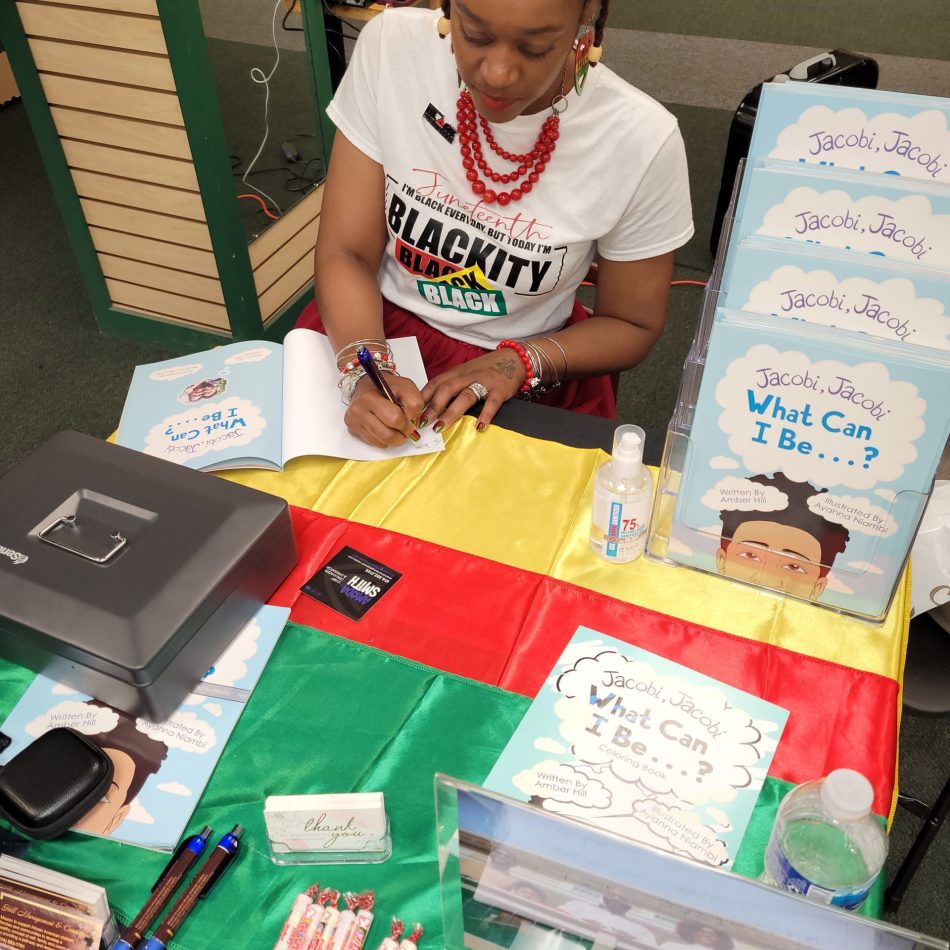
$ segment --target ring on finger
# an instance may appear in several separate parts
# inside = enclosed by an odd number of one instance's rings
[[[471,382],[466,388],[470,389],[475,395],[478,401],[484,400],[488,394],[488,389],[482,384],[478,382]]]

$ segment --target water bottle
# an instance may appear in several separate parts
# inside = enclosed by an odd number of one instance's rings
[[[870,812],[874,792],[869,781],[860,773],[847,769],[837,769],[824,778],[799,785],[784,798],[778,811],[765,857],[765,870],[760,880],[823,903],[850,909],[856,908],[865,900],[885,861],[887,850],[887,836],[881,823]]]

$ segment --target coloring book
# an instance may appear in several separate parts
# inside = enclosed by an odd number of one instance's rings
[[[248,623],[177,710],[162,723],[152,723],[116,709],[41,675],[36,676],[1,727],[13,741],[2,757],[5,761],[52,727],[69,726],[88,736],[105,750],[115,765],[112,785],[104,798],[72,830],[158,850],[172,850],[179,842],[204,789],[288,619],[290,609],[264,605]]]
[[[950,188],[898,177],[773,161],[766,161],[746,166],[730,240],[729,255],[743,239],[753,234],[860,252],[950,272]]]
[[[950,273],[881,258],[872,258],[840,250],[769,238],[749,237],[733,248],[726,261],[719,302],[722,306],[870,334],[894,342],[950,350]]]
[[[301,327],[288,333],[283,344],[260,341],[237,343],[157,363],[141,365],[135,369],[115,440],[118,444],[200,470],[209,471],[245,467],[279,470],[291,459],[313,454],[355,460],[376,460],[437,452],[445,448],[441,435],[424,429],[419,444],[408,441],[400,447],[376,448],[350,435],[344,422],[345,408],[338,385],[339,374],[331,345],[325,335]],[[389,341],[399,373],[423,387],[427,380],[416,338],[406,337]]]
[[[950,100],[877,90],[799,82],[764,83],[747,160],[752,164],[758,159],[776,159],[812,165],[831,166],[898,176],[941,184],[950,184]]]
[[[700,387],[669,540],[668,557],[678,562],[875,619],[883,617],[900,576],[950,430],[949,352],[784,318],[720,309],[716,316]]]
[[[728,867],[734,859],[789,714],[783,709],[676,663],[582,626],[576,631],[485,782],[486,787],[553,812],[590,822],[615,834],[714,866]]]

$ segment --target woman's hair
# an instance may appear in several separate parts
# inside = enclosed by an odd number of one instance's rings
[[[594,46],[603,46],[604,32],[609,10],[609,4],[610,0],[600,0],[600,9],[594,25]],[[451,0],[441,0],[441,5],[444,17],[451,18]]]

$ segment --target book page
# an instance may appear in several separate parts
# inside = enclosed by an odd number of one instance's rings
[[[280,403],[282,370],[281,345],[264,341],[235,343],[157,363],[138,366],[135,370],[116,436],[117,444],[199,470],[207,470],[253,466],[276,469],[280,461]]]
[[[379,448],[367,444],[349,433],[344,422],[346,407],[342,400],[338,385],[339,375],[332,347],[327,337],[313,330],[299,328],[290,332],[284,340],[284,400],[283,462],[306,455],[320,455],[353,460],[377,460],[432,453],[445,449],[441,435],[424,429],[419,444],[408,441],[399,447]],[[417,341],[413,336],[388,341],[401,376],[409,377],[421,390],[427,380]]]

